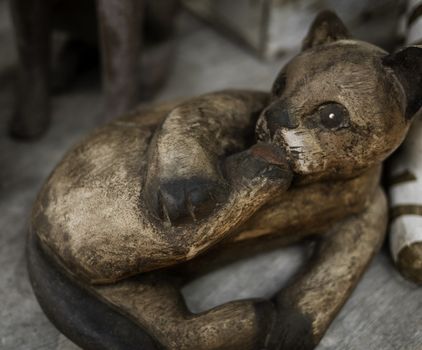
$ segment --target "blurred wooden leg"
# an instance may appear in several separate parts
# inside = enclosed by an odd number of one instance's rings
[[[12,0],[11,7],[16,38],[19,61],[18,84],[18,93],[15,113],[11,127],[11,132],[13,136],[21,138],[30,138],[38,136],[46,130],[49,122],[49,74],[50,52],[50,2],[47,0]]]
[[[139,100],[139,79],[140,57],[142,38],[142,21],[144,9],[144,1],[140,0],[97,0],[102,63],[103,71],[103,86],[105,97],[105,115],[107,119],[114,117],[126,111],[136,105]]]

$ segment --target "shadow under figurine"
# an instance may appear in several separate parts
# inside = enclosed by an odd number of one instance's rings
[[[50,120],[50,108],[49,99],[52,88],[63,89],[83,71],[93,67],[101,60],[102,66],[102,76],[105,101],[106,118],[110,119],[137,105],[140,100],[151,97],[164,82],[168,74],[171,63],[174,43],[173,36],[175,15],[178,5],[176,0],[13,0],[11,4],[19,61],[17,104],[11,125],[11,134],[16,137],[27,139],[38,137],[46,130]],[[67,42],[54,58],[55,65],[51,64],[52,40],[53,30],[67,35]]]
[[[229,90],[207,94],[179,103],[166,103],[140,108],[104,126],[70,151],[49,177],[35,203],[28,245],[29,270],[34,290],[44,310],[56,326],[77,344],[87,349],[314,349],[354,288],[383,241],[387,225],[387,207],[385,195],[380,185],[381,164],[404,140],[413,116],[420,106],[422,50],[411,46],[391,55],[368,43],[352,40],[342,22],[332,12],[323,12],[317,17],[304,41],[303,50],[284,67],[275,81],[271,93],[241,90]],[[266,244],[289,244],[313,237],[317,243],[312,257],[301,274],[269,300],[246,300],[231,302],[199,314],[190,314],[180,293],[180,287],[195,269],[200,270],[212,257],[235,254],[236,248]]]

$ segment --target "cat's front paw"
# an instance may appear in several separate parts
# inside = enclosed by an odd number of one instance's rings
[[[233,155],[228,158],[225,163],[226,169],[226,176],[230,179],[233,184],[240,183],[250,183],[252,179],[264,178],[272,182],[282,183],[285,188],[289,187],[293,177],[293,174],[290,167],[284,150],[276,146],[269,144],[260,143],[253,146],[247,150]]]
[[[147,203],[153,216],[171,224],[180,224],[194,222],[206,217],[212,213],[215,208],[225,201],[228,195],[228,186],[222,181],[200,177],[191,177],[187,178],[171,179],[159,181],[154,185],[147,189]]]

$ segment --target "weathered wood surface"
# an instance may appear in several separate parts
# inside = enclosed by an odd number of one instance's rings
[[[32,293],[27,277],[24,254],[24,243],[30,207],[42,182],[69,146],[91,129],[100,120],[101,106],[99,85],[90,76],[71,91],[54,99],[54,110],[53,126],[44,139],[34,144],[16,143],[6,137],[7,120],[12,110],[12,91],[8,68],[14,59],[9,27],[4,1],[0,3],[0,109],[0,226],[0,265],[2,269],[0,284],[0,349],[76,350],[76,348],[54,328],[41,311]],[[351,349],[422,350],[422,290],[404,280],[395,269],[385,249],[375,259],[354,293],[330,328],[317,350]],[[181,26],[196,27],[196,31],[182,36],[175,63],[175,67],[167,87],[159,96],[160,100],[185,96],[228,87],[268,88],[283,61],[265,63],[259,62],[208,29],[191,22],[184,16]],[[193,312],[203,310],[228,300],[257,296],[268,296],[282,285],[299,265],[305,253],[301,248],[291,247],[248,260],[236,263],[196,281],[183,290]]]

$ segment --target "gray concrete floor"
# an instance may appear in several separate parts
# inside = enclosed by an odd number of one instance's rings
[[[53,99],[53,122],[49,131],[41,140],[31,143],[19,143],[8,138],[6,132],[7,122],[12,113],[15,56],[9,18],[4,1],[0,1],[0,268],[0,349],[20,349],[69,350],[78,348],[59,333],[43,314],[33,294],[27,277],[24,247],[31,205],[40,186],[67,149],[96,126],[102,115],[102,104],[99,84],[93,76],[85,77],[76,87]],[[317,350],[358,349],[413,350],[422,349],[422,289],[404,280],[395,270],[387,252],[383,251],[373,261],[363,279],[330,328]],[[229,87],[243,87],[268,89],[276,73],[286,58],[266,63],[260,61],[207,28],[184,15],[182,16],[180,41],[174,60],[174,68],[166,86],[156,99],[163,100],[186,96]],[[201,278],[184,288],[183,292],[191,309],[197,311],[206,309],[225,301],[253,296],[268,296],[283,285],[302,262],[304,251],[298,247],[291,247],[239,262]]]

